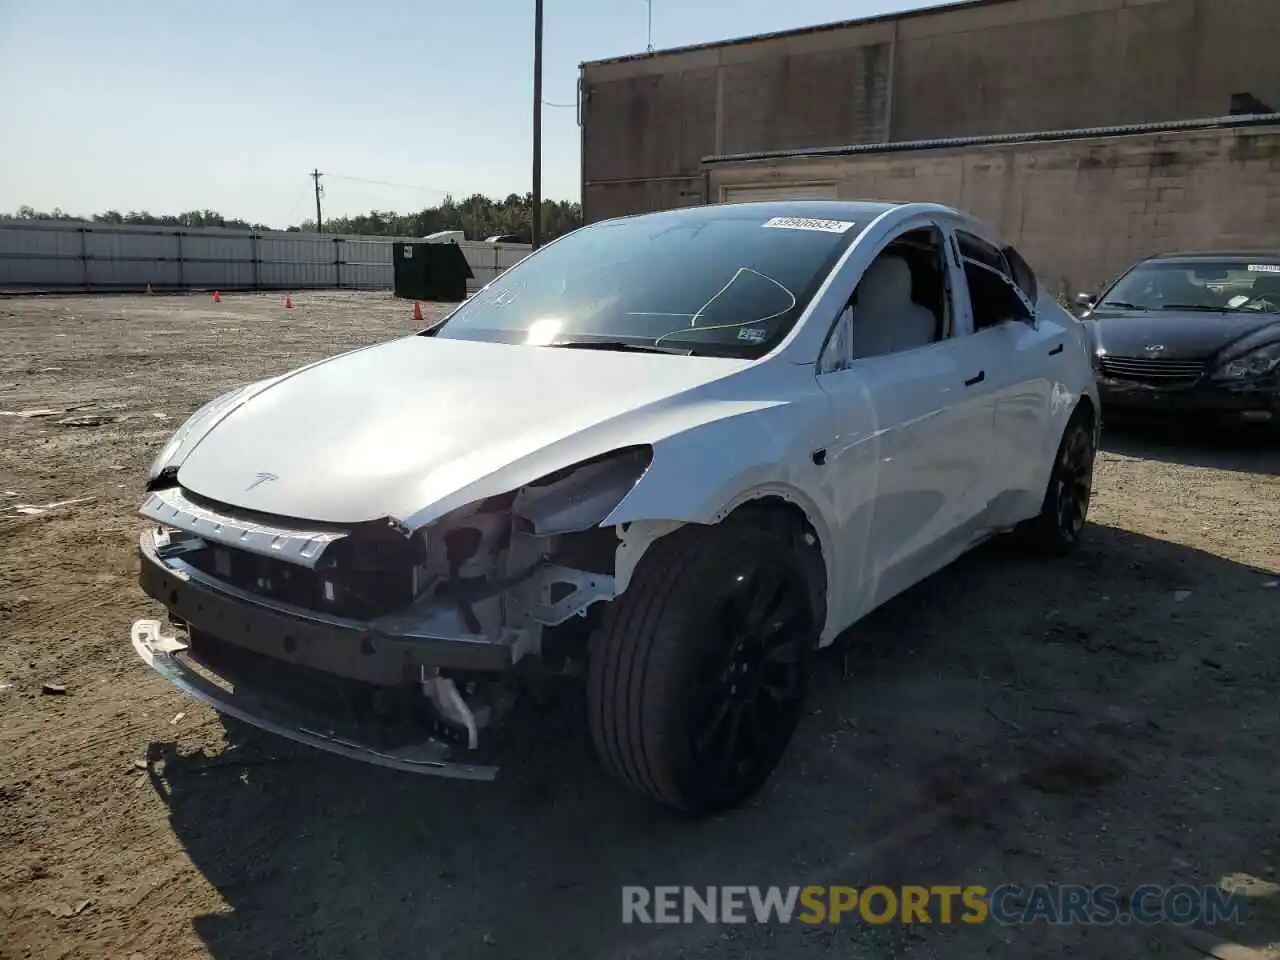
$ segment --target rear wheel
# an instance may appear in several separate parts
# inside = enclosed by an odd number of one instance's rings
[[[595,748],[605,768],[623,783],[669,806],[695,814],[709,814],[735,807],[761,788],[784,753],[803,710],[809,654],[816,644],[818,629],[807,568],[796,548],[806,549],[803,537],[786,535],[787,527],[737,515],[714,527],[686,527],[658,540],[644,555],[626,592],[610,605],[592,644],[587,693],[590,725]]]
[[[1086,412],[1078,409],[1069,422],[1059,445],[1039,516],[1025,523],[1018,531],[1022,543],[1038,552],[1054,556],[1064,556],[1077,546],[1085,525],[1091,499],[1094,463],[1096,455],[1093,426]]]

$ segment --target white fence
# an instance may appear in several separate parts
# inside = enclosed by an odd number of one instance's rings
[[[380,289],[393,287],[393,243],[422,238],[372,238],[360,236],[105,224],[70,221],[0,220],[0,290],[11,292],[124,292],[145,290],[149,283],[154,290],[288,290],[334,288]],[[529,245],[464,241],[460,244],[474,275],[467,288],[474,291],[530,253]]]

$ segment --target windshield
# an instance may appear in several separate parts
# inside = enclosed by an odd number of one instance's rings
[[[1280,312],[1280,261],[1252,263],[1235,260],[1206,260],[1193,261],[1154,261],[1140,264],[1118,281],[1100,301],[1099,306],[1149,310],[1194,310],[1210,312]]]
[[[679,349],[683,352],[741,357],[761,356],[786,334],[856,231],[854,222],[771,217],[749,207],[719,206],[610,221],[582,228],[513,266],[482,292],[466,302],[432,332],[438,337],[552,345],[588,341]]]

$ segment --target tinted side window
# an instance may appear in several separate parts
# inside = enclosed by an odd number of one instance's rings
[[[1000,272],[980,264],[966,260],[964,270],[971,302],[975,332],[996,326],[1008,320],[1024,320],[1028,318],[1028,311],[1010,284]]]
[[[1004,273],[1009,274],[1010,270],[1003,253],[997,247],[978,237],[962,231],[957,231],[956,236],[958,240],[961,256],[970,259]]]
[[[1038,303],[1038,285],[1034,269],[1010,246],[1004,248],[1004,254],[1011,268],[1014,281],[1032,304]]]

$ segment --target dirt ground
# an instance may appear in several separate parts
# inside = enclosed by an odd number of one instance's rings
[[[131,621],[159,611],[136,587],[134,545],[144,469],[166,438],[192,409],[228,387],[413,328],[409,306],[386,295],[300,294],[288,312],[278,296],[0,298],[0,580],[0,957],[132,958],[345,956],[634,958],[1185,957],[1215,936],[1170,927],[945,925],[623,926],[619,885],[1038,883],[1210,884],[1235,874],[1254,878],[1249,924],[1221,929],[1220,936],[1279,958],[1280,930],[1280,708],[1280,450],[1246,439],[1178,441],[1133,433],[1106,438],[1086,542],[1069,561],[1034,562],[984,548],[880,610],[819,664],[811,708],[781,769],[754,805],[713,822],[686,823],[631,797],[596,771],[576,716],[548,733],[546,750],[513,763],[494,784],[448,782],[368,768],[236,727],[179,694],[137,661],[127,642]]]

